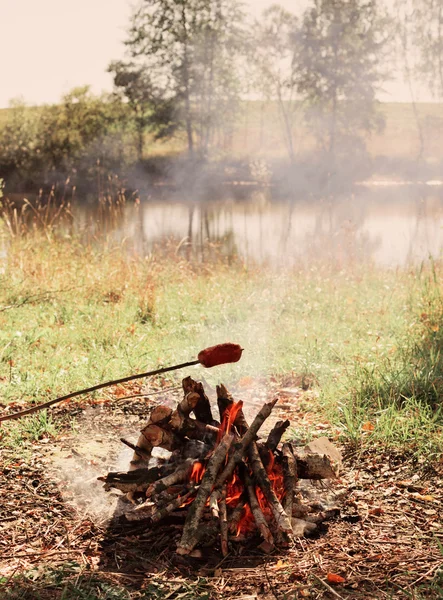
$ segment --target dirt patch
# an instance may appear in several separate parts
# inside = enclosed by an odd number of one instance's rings
[[[74,563],[82,572],[125,587],[133,598],[278,598],[404,598],[434,578],[443,564],[439,543],[443,541],[443,503],[441,465],[427,465],[412,458],[374,450],[357,454],[344,447],[344,477],[320,489],[305,486],[303,493],[340,498],[341,513],[314,538],[297,538],[289,550],[265,557],[257,551],[253,539],[248,546],[240,545],[223,561],[216,547],[205,552],[203,559],[185,559],[174,554],[178,530],[173,520],[149,531],[141,524],[128,523],[119,518],[119,507],[125,500],[116,494],[105,493],[96,478],[110,470],[126,468],[132,452],[120,444],[119,437],[134,439],[153,405],[168,403],[173,406],[181,395],[179,388],[164,390],[165,383],[160,382],[146,391],[134,386],[113,390],[113,394],[87,403],[74,403],[56,408],[54,418],[63,423],[62,432],[55,440],[41,440],[23,449],[3,448],[1,452],[0,565],[5,597],[34,597],[14,594],[18,584],[17,575]],[[306,425],[315,426],[313,413],[306,409],[315,397],[315,391],[302,389],[290,381],[255,381],[245,378],[233,391],[236,399],[242,399],[251,413],[277,394],[281,397],[274,419],[289,418],[299,433]],[[60,586],[47,583],[44,598],[60,598]],[[328,423],[318,423],[318,436],[328,434]],[[149,391],[146,398],[132,396]]]

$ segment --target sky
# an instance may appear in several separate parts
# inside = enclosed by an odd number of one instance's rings
[[[7,107],[11,98],[20,98],[30,104],[56,103],[64,93],[76,86],[89,84],[94,92],[110,91],[112,87],[111,76],[105,72],[109,61],[123,57],[124,52],[123,41],[134,1],[128,0],[39,0],[0,0],[0,21],[2,25],[0,39],[0,54],[3,58],[0,71],[0,108]],[[406,90],[398,81],[390,85],[385,99],[398,100],[407,100]],[[247,4],[252,14],[259,15],[263,9],[276,1],[270,0],[247,0]],[[290,10],[299,10],[306,0],[279,0],[279,4]]]

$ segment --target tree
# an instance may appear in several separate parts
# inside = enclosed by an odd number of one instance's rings
[[[243,14],[237,0],[143,0],[133,16],[127,45],[133,60],[137,60],[149,72],[150,83],[162,92],[162,98],[174,104],[177,117],[182,121],[186,133],[189,156],[193,156],[197,145],[202,154],[207,151],[216,124],[226,117],[238,94],[238,81],[236,77],[236,61],[242,46],[242,28]]]
[[[69,177],[78,174],[83,179],[92,179],[99,163],[104,170],[110,171],[122,166],[125,161],[126,145],[124,141],[128,110],[126,106],[114,97],[106,95],[94,96],[86,86],[73,90],[64,96],[59,104],[39,107],[28,107],[19,102],[14,102],[7,114],[6,121],[0,130],[0,176],[7,178],[9,185],[11,177],[15,177],[15,183],[24,187],[33,187],[45,184],[51,185],[63,182]]]
[[[114,74],[114,84],[118,94],[127,102],[132,112],[137,138],[137,155],[139,161],[143,159],[145,134],[149,130],[154,132],[157,139],[171,135],[177,127],[174,111],[174,106],[171,100],[161,98],[161,91],[155,88],[146,68],[131,62],[115,61],[110,64],[108,71]]]
[[[6,114],[6,119],[0,131],[0,176],[8,179],[14,172],[19,171],[25,179],[34,168],[36,157],[36,142],[37,128],[36,109],[29,108],[21,99],[16,99],[11,101],[9,109]]]
[[[426,84],[433,95],[437,98],[443,97],[443,4],[441,0],[411,0],[413,13],[412,34],[412,38],[415,46],[418,50],[418,54],[415,74],[420,80]]]
[[[297,24],[296,17],[278,5],[273,5],[263,13],[261,21],[255,23],[252,37],[254,48],[252,55],[254,70],[254,87],[267,100],[276,99],[279,113],[282,122],[284,139],[291,162],[295,162],[295,154],[293,136],[293,130],[295,117],[299,104],[296,94],[296,84],[293,69],[293,50],[292,37]]]
[[[423,126],[418,109],[417,102],[417,94],[415,89],[417,68],[417,53],[413,51],[418,33],[416,25],[416,8],[417,0],[395,0],[394,5],[395,25],[394,29],[397,46],[397,56],[401,56],[401,68],[404,80],[407,85],[408,89],[415,122],[417,130],[419,147],[417,153],[417,164],[423,156],[425,143],[424,137]]]
[[[388,36],[387,28],[388,20],[376,0],[314,0],[312,5],[304,14],[301,26],[294,34],[294,70],[297,89],[307,104],[307,118],[318,141],[330,158],[334,158],[336,151],[343,148],[352,141],[353,147],[362,141],[358,134],[380,128],[383,122],[376,109],[376,92],[387,77],[382,65]]]

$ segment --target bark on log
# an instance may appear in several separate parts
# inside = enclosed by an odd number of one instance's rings
[[[292,528],[290,518],[286,513],[276,495],[273,488],[260,457],[256,444],[254,443],[249,446],[248,452],[250,461],[250,465],[256,480],[256,484],[261,488],[272,512],[278,527],[281,531],[289,534],[292,532]]]
[[[189,506],[182,537],[177,549],[177,553],[182,555],[189,554],[198,542],[198,526],[207,501],[211,493],[217,473],[228,453],[233,440],[233,434],[226,434],[214,452],[208,463],[196,497],[190,506]]]
[[[232,405],[234,401],[231,395],[223,384],[221,384],[216,386],[217,402],[220,418],[220,422],[223,422],[224,414],[227,408],[228,408]]]
[[[217,421],[214,421],[210,404],[209,400],[204,390],[202,382],[197,382],[196,391],[199,395],[200,399],[195,408],[194,413],[197,419],[203,423],[215,425]]]
[[[152,524],[156,523],[160,521],[182,506],[195,492],[195,488],[186,492],[176,495],[176,497],[171,499],[168,503],[161,508],[152,513],[152,503],[147,502],[140,505],[131,511],[125,514],[126,519],[129,521],[133,521],[148,520]]]
[[[151,457],[151,453],[138,446],[133,444],[127,440],[123,438],[120,438],[120,441],[125,445],[133,450],[135,455],[143,461],[148,462],[150,462],[149,461]]]
[[[153,447],[160,447],[169,451],[173,451],[181,446],[180,440],[176,437],[172,431],[169,431],[155,424],[149,424],[142,430],[142,434],[150,445]]]
[[[236,536],[237,534],[237,528],[241,518],[247,502],[246,498],[247,494],[245,492],[240,499],[237,505],[232,512],[230,516],[229,523],[229,534]]]
[[[231,477],[236,466],[243,458],[248,447],[254,440],[258,431],[269,416],[278,400],[277,398],[272,401],[265,404],[256,416],[250,427],[238,443],[236,443],[227,464],[220,475],[218,477],[215,484],[215,489],[220,489],[230,476]]]
[[[280,421],[278,420],[269,434],[265,445],[271,452],[275,452],[280,442],[283,435],[290,424],[290,420]]]
[[[226,494],[226,486],[224,486],[221,493],[221,497],[219,503],[220,532],[221,542],[221,548],[223,557],[227,556],[229,551],[228,546],[228,524],[227,517]]]
[[[149,469],[139,469],[128,472],[109,472],[106,477],[99,477],[98,480],[105,482],[104,488],[107,492],[112,488],[118,489],[124,492],[142,492],[146,491],[149,485],[165,475],[165,471],[170,470],[163,467],[156,467]]]
[[[285,495],[283,501],[283,507],[287,515],[291,518],[292,514],[293,503],[296,481],[297,483],[297,464],[290,445],[288,443],[284,444],[282,449],[283,455],[283,465],[284,483]]]
[[[187,459],[173,472],[162,478],[152,482],[146,490],[146,496],[149,497],[160,493],[173,485],[187,481],[192,466],[195,461],[191,459]]]
[[[258,502],[252,479],[247,474],[246,479],[246,486],[248,495],[249,503],[250,508],[257,526],[264,540],[268,542],[269,544],[274,545],[274,540],[271,532],[269,528],[265,517],[262,511]]]
[[[232,406],[234,402],[232,395],[227,391],[226,387],[221,383],[220,385],[216,387],[217,397],[217,401],[221,420],[223,423],[223,420],[226,410]],[[248,425],[244,416],[242,409],[240,409],[237,413],[234,423],[237,428],[238,432],[242,435],[247,431]]]

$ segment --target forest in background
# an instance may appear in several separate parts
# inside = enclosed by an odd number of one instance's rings
[[[322,189],[372,177],[407,180],[439,178],[443,159],[441,144],[443,80],[443,9],[433,0],[384,1],[380,0],[311,0],[304,11],[294,15],[276,4],[265,11],[259,20],[252,20],[239,0],[142,0],[134,10],[128,27],[123,57],[108,64],[114,80],[114,91],[95,96],[87,86],[71,90],[55,105],[32,107],[20,100],[12,100],[10,108],[0,111],[0,176],[8,192],[35,192],[42,188],[93,190],[107,185],[134,190],[147,188],[160,179],[183,185],[197,172],[208,172],[214,181],[251,180],[263,183],[284,182],[303,189]],[[376,98],[392,78],[403,79],[409,89],[410,103],[380,103]],[[436,103],[418,104],[418,92],[427,89]]]

